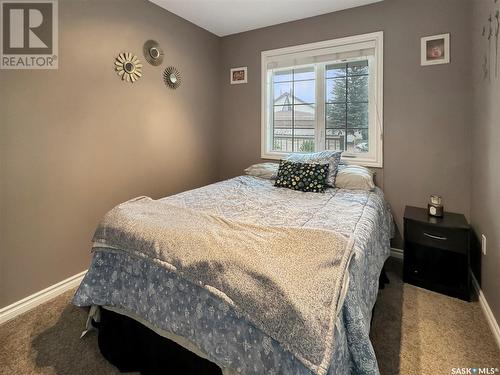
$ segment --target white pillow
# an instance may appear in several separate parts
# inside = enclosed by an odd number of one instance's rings
[[[244,170],[245,174],[256,177],[267,179],[276,179],[279,167],[279,163],[266,162],[268,163],[260,163],[252,165]]]
[[[373,179],[374,172],[364,167],[355,165],[346,165],[346,166],[339,168],[336,178],[336,187],[343,189],[358,190],[363,190],[370,191],[374,189],[375,185]]]

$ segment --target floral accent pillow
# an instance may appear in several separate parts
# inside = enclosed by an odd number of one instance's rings
[[[327,179],[329,168],[329,164],[311,164],[282,160],[279,166],[277,178],[275,184],[276,187],[282,187],[305,192],[324,192],[327,186]]]
[[[329,164],[329,173],[327,179],[327,184],[332,187],[335,187],[335,181],[338,169],[338,166],[341,160],[342,151],[319,151],[321,152],[309,153],[293,153],[284,159],[288,161],[306,163]]]

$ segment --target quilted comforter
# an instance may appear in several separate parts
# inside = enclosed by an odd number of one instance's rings
[[[273,227],[291,227],[332,231],[354,239],[354,255],[348,270],[349,284],[341,311],[335,318],[335,329],[332,336],[322,340],[331,340],[334,351],[324,370],[331,374],[378,374],[377,362],[369,338],[369,324],[378,289],[378,277],[384,261],[388,257],[392,218],[379,188],[372,192],[330,189],[324,194],[300,192],[272,187],[272,181],[247,176],[243,176],[162,199],[167,204],[191,209],[237,222]],[[91,266],[75,296],[74,303],[79,306],[97,305],[118,308],[142,319],[154,327],[186,338],[222,368],[232,368],[236,373],[251,374],[307,374],[322,373],[322,369],[311,366],[296,356],[276,339],[266,333],[226,300],[190,281],[147,257],[137,257],[130,253],[96,246]]]

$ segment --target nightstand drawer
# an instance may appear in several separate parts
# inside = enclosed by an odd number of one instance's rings
[[[468,248],[468,230],[459,230],[452,228],[439,227],[419,222],[413,222],[412,220],[411,225],[405,225],[405,240],[418,244],[430,247],[443,249],[465,254]]]

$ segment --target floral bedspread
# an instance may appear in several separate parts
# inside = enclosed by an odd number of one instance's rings
[[[328,374],[380,374],[369,336],[371,312],[377,296],[379,273],[390,252],[389,242],[392,228],[392,216],[380,189],[371,192],[336,189],[328,189],[326,193],[305,193],[271,186],[273,181],[247,176],[234,178],[162,199],[171,204],[190,208],[240,221],[275,226],[294,226],[329,229],[347,235],[355,235],[354,255],[349,268],[349,284],[343,307],[337,321],[334,335],[335,351]],[[145,258],[137,258],[124,252],[95,248],[90,268],[75,295],[73,303],[78,306],[98,305],[115,307],[140,317],[154,327],[186,338],[199,348],[207,357],[220,366],[242,374],[313,374],[304,365],[272,338],[266,335],[250,323],[222,299],[202,288],[183,279],[176,274]]]

